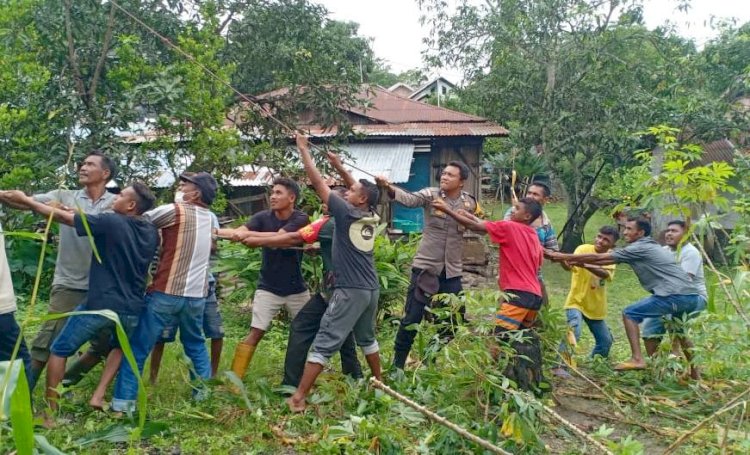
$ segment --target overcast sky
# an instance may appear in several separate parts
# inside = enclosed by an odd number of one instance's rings
[[[416,0],[312,0],[325,6],[330,11],[332,19],[352,21],[360,23],[360,34],[374,39],[372,45],[377,57],[386,61],[395,73],[422,66],[421,53],[423,49],[422,39],[428,32],[427,27],[422,28],[419,23],[420,12]],[[736,17],[741,24],[750,20],[750,0],[692,0],[690,10],[686,13],[676,10],[677,1],[671,0],[646,0],[644,14],[647,25],[652,28],[662,24],[668,20],[677,26],[680,34],[693,39],[700,45],[716,35],[709,25],[713,15],[717,18]],[[459,82],[460,76],[458,72],[444,69],[438,72],[455,82]]]

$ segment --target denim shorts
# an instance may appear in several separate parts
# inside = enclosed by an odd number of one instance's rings
[[[203,316],[203,330],[205,338],[212,339],[223,339],[225,334],[223,325],[223,321],[219,310],[218,303],[215,292],[215,282],[209,282],[209,292],[206,299],[205,308]],[[164,328],[157,342],[161,343],[175,342],[178,328],[177,321]]]
[[[114,331],[114,322],[103,316],[92,314],[84,314],[82,315],[75,315],[68,317],[66,322],[59,334],[50,347],[50,352],[56,356],[68,358],[77,352],[77,350],[87,342],[97,337],[100,332],[108,329],[112,331],[111,347],[118,348],[120,346]],[[124,314],[118,314],[121,324],[129,340],[138,324],[139,316]],[[86,311],[86,308],[79,306],[74,311]]]
[[[641,328],[641,334],[642,338],[660,338],[668,332],[675,333],[682,333],[683,329],[682,316],[673,319],[672,315],[667,315],[662,317],[648,318],[644,319]],[[706,300],[702,298],[702,302],[697,306],[695,310],[687,314],[688,319],[696,316],[706,308]]]
[[[681,317],[686,314],[690,314],[703,309],[706,303],[704,298],[698,294],[680,295],[676,294],[674,295],[662,296],[652,295],[630,305],[623,310],[623,315],[629,319],[639,324],[648,318],[660,318],[664,316]]]

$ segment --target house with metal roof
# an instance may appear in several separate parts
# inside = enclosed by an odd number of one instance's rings
[[[464,190],[479,195],[483,144],[486,137],[500,137],[509,135],[507,129],[486,119],[418,101],[399,95],[379,86],[364,86],[362,92],[358,95],[362,103],[341,108],[351,125],[352,131],[348,144],[341,146],[349,157],[349,167],[355,177],[372,179],[371,175],[385,175],[392,182],[408,190],[414,191],[430,186],[438,186],[441,169],[452,160],[464,161],[472,172]],[[421,230],[423,219],[422,209],[408,209],[395,204],[386,208],[387,218],[392,221],[393,227],[408,232]],[[336,135],[337,127],[324,127],[309,120],[299,120],[296,128],[309,132],[313,142],[324,144]],[[289,92],[283,89],[256,96],[257,100],[271,104],[282,101]],[[303,113],[298,118],[309,119],[313,117]]]

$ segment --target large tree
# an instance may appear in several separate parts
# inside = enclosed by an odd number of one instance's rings
[[[539,148],[552,173],[562,182],[567,194],[569,221],[563,232],[563,248],[570,251],[581,242],[584,225],[599,206],[589,192],[598,175],[628,163],[635,149],[643,146],[632,133],[648,126],[680,117],[680,104],[686,98],[684,78],[691,75],[684,66],[696,52],[692,45],[662,29],[649,30],[642,24],[641,1],[563,0],[493,0],[478,4],[464,0],[451,16],[439,8],[441,1],[423,2],[433,25],[433,63],[455,65],[464,69],[469,83],[463,99],[480,114],[515,127],[514,146],[521,149]]]

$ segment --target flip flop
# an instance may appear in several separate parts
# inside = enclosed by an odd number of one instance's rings
[[[645,365],[641,365],[637,364],[632,361],[629,360],[621,363],[615,366],[614,369],[616,371],[622,371],[639,370],[643,370],[647,367]]]

